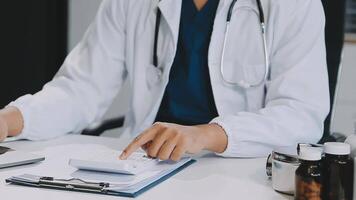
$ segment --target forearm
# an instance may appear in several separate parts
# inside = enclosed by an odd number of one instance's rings
[[[8,136],[16,136],[20,134],[21,133],[24,126],[24,122],[23,117],[19,109],[15,107],[8,107],[0,111],[0,115],[5,121],[8,127]]]

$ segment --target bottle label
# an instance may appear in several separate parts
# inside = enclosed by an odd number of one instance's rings
[[[318,182],[311,178],[306,178],[298,176],[296,176],[296,193],[295,200],[321,200],[321,183]]]

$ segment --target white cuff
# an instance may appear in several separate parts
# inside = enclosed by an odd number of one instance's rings
[[[215,153],[216,155],[224,157],[228,157],[232,155],[232,147],[231,136],[232,132],[229,128],[229,126],[225,123],[224,122],[221,118],[222,117],[216,117],[218,118],[214,118],[210,123],[211,124],[216,124],[220,126],[225,132],[225,133],[227,136],[227,146],[224,152],[220,153]]]

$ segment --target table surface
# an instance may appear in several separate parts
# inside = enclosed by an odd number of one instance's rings
[[[271,181],[266,177],[265,170],[265,159],[250,159],[222,158],[205,152],[200,155],[193,157],[198,161],[169,179],[139,196],[137,199],[168,199],[172,200],[177,199],[235,199],[278,200],[293,199],[293,197],[280,194],[274,191],[271,187]],[[7,185],[4,180],[12,176],[21,174],[27,171],[45,164],[43,163],[4,169],[0,169],[0,195],[1,199],[11,199],[15,200],[19,199],[50,200],[62,199],[77,200],[83,199],[90,200],[100,200],[123,199],[123,197],[108,196],[104,195],[55,190],[25,187],[12,185]],[[115,138],[95,137],[76,135],[69,135],[52,140],[36,142],[26,141],[20,141],[4,143],[0,145],[30,152],[42,151],[46,148],[67,145],[78,145],[89,144],[102,145],[110,148],[121,149],[130,141],[124,138],[119,139]],[[44,155],[48,158],[54,155]],[[62,157],[66,156],[64,153]]]

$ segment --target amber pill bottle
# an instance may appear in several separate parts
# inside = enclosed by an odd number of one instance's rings
[[[301,163],[296,171],[295,176],[295,200],[321,200],[322,182],[321,175],[322,171],[321,164],[321,151],[316,149],[308,148],[300,151],[299,155],[299,159]]]
[[[324,146],[325,157],[323,159],[323,187],[322,194],[323,200],[353,200],[353,194],[353,161],[350,157],[350,145],[345,143],[329,142],[331,143],[325,143]]]

